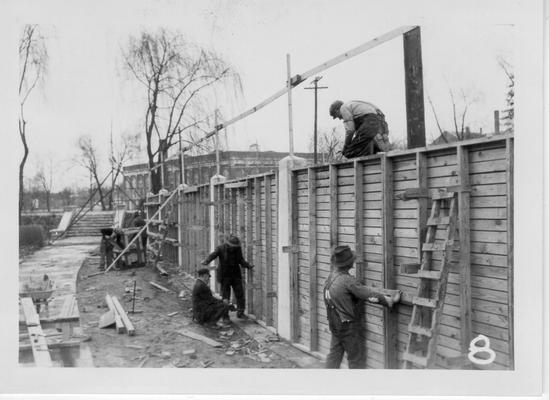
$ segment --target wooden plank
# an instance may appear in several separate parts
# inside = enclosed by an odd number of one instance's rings
[[[124,325],[129,336],[134,336],[135,334],[135,329],[132,322],[131,321],[127,315],[124,309],[116,296],[112,296],[111,298],[112,302]]]
[[[354,163],[354,176],[355,198],[354,197],[355,209],[354,217],[355,229],[356,273],[356,277],[361,284],[364,284],[366,275],[364,259],[364,237],[363,233],[364,225],[364,205],[363,201],[364,197],[364,163],[356,160]],[[366,311],[365,302],[362,302],[359,312],[359,323],[362,330],[367,322],[365,318]],[[368,358],[369,347],[365,345],[364,352],[365,352],[364,357]]]
[[[161,290],[165,292],[171,292],[171,290],[167,288],[152,281],[148,282],[154,287]]]
[[[213,347],[223,347],[223,344],[219,342],[202,335],[195,332],[193,332],[187,329],[182,329],[175,332],[179,333],[178,334],[197,340],[201,341]]]
[[[292,250],[290,257],[290,294],[291,318],[290,322],[291,330],[291,342],[299,342],[300,327],[299,320],[299,285],[297,253],[293,249],[297,246],[298,234],[298,227],[294,218],[291,218],[291,231],[290,246]],[[297,204],[297,182],[296,172],[290,174],[290,215],[298,215]]]
[[[459,257],[460,285],[460,319],[461,323],[460,336],[460,349],[463,354],[467,353],[471,340],[472,332],[471,315],[472,317],[471,304],[471,265],[470,242],[470,193],[465,191],[460,191],[458,194],[458,226],[460,246]],[[457,146],[457,160],[458,182],[463,187],[469,186],[469,149],[463,146]]]
[[[53,365],[49,351],[46,337],[40,325],[31,325],[27,327],[30,341],[32,348],[34,363],[36,367],[52,367]],[[31,307],[37,319],[38,315],[34,309],[34,307]],[[34,317],[29,313],[29,319],[34,321]],[[28,298],[31,302],[32,304],[32,299]]]
[[[245,188],[248,186],[248,182],[245,180],[241,181],[233,182],[228,182],[224,184],[225,189],[234,189]]]
[[[40,321],[38,313],[36,311],[35,306],[32,300],[32,298],[28,297],[21,298],[21,303],[25,317],[27,326],[40,326]]]
[[[384,155],[381,160],[383,195],[382,215],[383,217],[383,261],[384,265],[383,278],[383,287],[387,289],[394,289],[396,286],[394,266],[393,216],[393,179],[392,160]],[[385,363],[385,368],[392,369],[398,368],[397,351],[397,334],[398,314],[386,308],[384,309]]]
[[[417,27],[403,34],[404,56],[405,82],[406,112],[407,116],[407,138],[408,148],[424,147],[426,144],[425,133],[423,83],[421,39],[420,27]]]
[[[106,294],[105,299],[107,305],[110,311],[112,311],[114,315],[115,320],[115,324],[117,333],[124,333],[125,331],[125,327],[121,318],[112,300],[112,297],[108,294]]]
[[[331,164],[330,167],[329,193],[330,197],[330,248],[333,250],[338,244],[338,189],[337,182],[338,172],[337,165]]]
[[[425,307],[431,308],[433,309],[437,307],[437,301],[423,297],[413,296],[412,299],[412,304]]]
[[[317,294],[317,284],[318,280],[317,267],[317,260],[316,217],[315,190],[315,171],[311,167],[308,171],[308,198],[309,208],[308,217],[309,223],[308,227],[309,237],[309,277],[309,296],[310,302],[309,307],[309,314],[310,318],[309,322],[310,326],[310,351],[318,351],[318,315],[317,311],[318,307]]]
[[[508,276],[507,280],[508,288],[508,318],[509,324],[508,331],[509,335],[508,339],[509,343],[509,368],[514,370],[514,239],[513,241],[514,233],[514,143],[512,138],[506,139],[506,149],[505,154],[506,158],[507,192],[507,250]]]

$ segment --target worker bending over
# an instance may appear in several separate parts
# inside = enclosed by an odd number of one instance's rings
[[[362,300],[366,300],[371,303],[377,303],[391,308],[400,301],[401,291],[369,287],[361,284],[357,279],[349,274],[349,270],[353,267],[356,256],[349,246],[344,245],[335,247],[331,259],[333,268],[325,284],[323,292],[331,336],[330,350],[326,360],[326,368],[339,368],[345,352],[347,354],[348,364],[351,369],[366,368],[363,328],[360,322],[360,316]]]
[[[384,115],[379,108],[369,102],[355,100],[344,103],[340,99],[331,104],[329,112],[333,119],[338,119],[343,120],[345,131],[345,141],[341,154],[347,158],[351,158],[375,154],[378,152],[384,152],[389,150],[388,128]]]

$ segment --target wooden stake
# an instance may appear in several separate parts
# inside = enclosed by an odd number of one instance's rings
[[[396,289],[394,266],[393,216],[393,176],[392,159],[384,155],[381,160],[383,198],[382,208],[383,228],[383,258],[384,262],[383,281],[383,287],[387,289]],[[397,313],[384,308],[384,336],[385,358],[385,368],[392,369],[397,368],[397,338],[398,328]]]
[[[318,313],[317,286],[318,279],[317,268],[317,255],[316,208],[316,172],[314,168],[308,168],[308,213],[309,225],[308,229],[309,235],[309,293],[310,337],[310,351],[318,351]]]
[[[290,54],[287,54],[287,82],[288,104],[288,111],[289,133],[289,153],[292,157],[294,153],[293,130],[293,126],[292,103],[292,90],[291,71],[290,58]]]
[[[471,289],[470,234],[470,192],[461,190],[458,193],[458,222],[460,250],[459,270],[460,272],[460,334],[461,352],[464,354],[468,352],[469,347],[472,337],[472,325],[471,318],[472,314],[471,305]],[[468,149],[464,146],[457,146],[457,164],[459,184],[464,188],[469,186],[469,154]]]

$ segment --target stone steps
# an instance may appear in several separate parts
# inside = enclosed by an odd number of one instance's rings
[[[107,212],[89,212],[78,220],[74,225],[70,227],[66,234],[67,237],[88,236],[101,236],[100,230],[104,228],[112,227],[114,218],[114,212],[109,211]]]

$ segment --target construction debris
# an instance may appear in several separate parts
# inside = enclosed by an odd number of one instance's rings
[[[112,298],[109,294],[106,294],[105,300],[109,309],[109,310],[113,312],[115,321],[116,329],[117,333],[125,333],[125,327],[122,321],[121,317],[118,313],[114,305]]]
[[[178,331],[177,332],[177,333],[191,338],[197,340],[199,340],[211,346],[216,347],[223,347],[222,343],[216,341],[207,337],[194,332],[190,331],[186,329],[182,329]]]
[[[128,344],[126,345],[125,346],[125,347],[138,350],[141,350],[145,347],[138,345]]]
[[[135,334],[135,329],[131,321],[124,310],[117,297],[113,295],[112,300],[116,309],[116,310],[120,316],[124,325],[129,336],[134,336]]]
[[[169,317],[172,317],[178,314],[180,312],[176,311],[174,312],[172,312],[166,315]]]
[[[144,367],[144,366],[149,359],[149,357],[147,354],[143,360],[142,360],[138,366],[140,368]]]
[[[171,292],[171,290],[164,287],[152,281],[150,282],[149,282],[152,286],[165,292]]]

